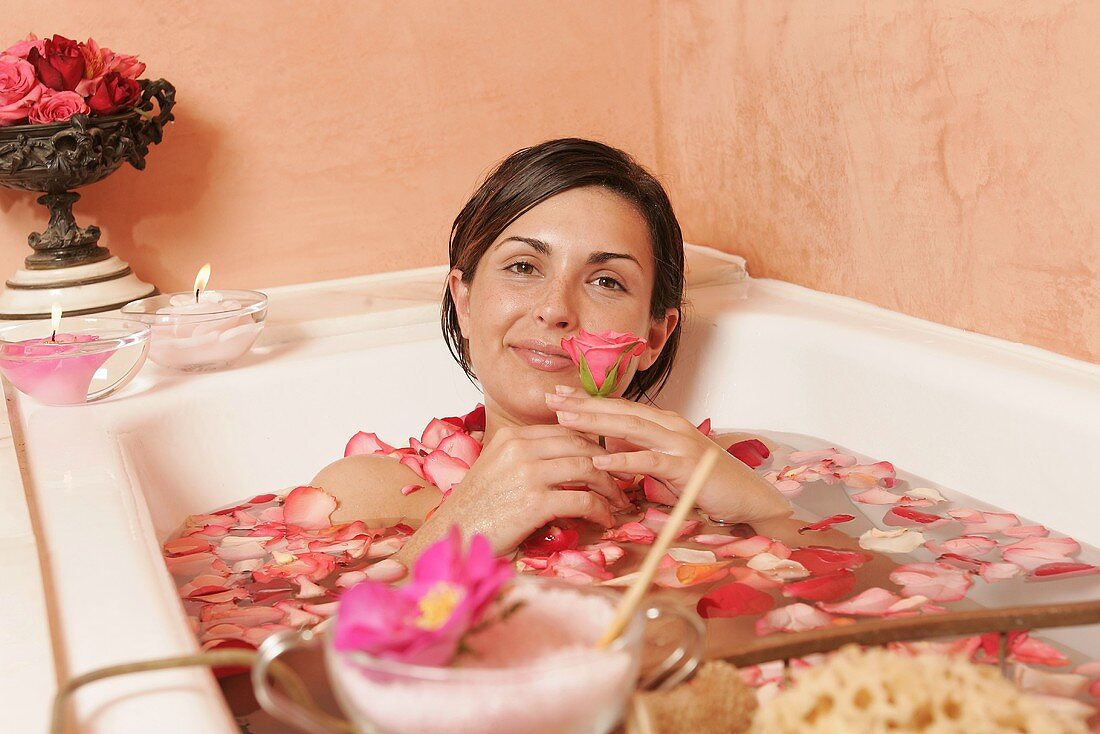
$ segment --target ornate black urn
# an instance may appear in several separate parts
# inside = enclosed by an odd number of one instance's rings
[[[0,186],[44,193],[36,200],[49,209],[50,219],[46,231],[31,233],[27,239],[34,252],[25,259],[25,267],[8,280],[0,296],[0,319],[48,318],[52,303],[60,303],[68,315],[110,310],[154,292],[154,287],[139,280],[125,263],[99,244],[100,230],[97,226],[78,227],[71,208],[81,196],[72,190],[104,179],[127,161],[141,171],[150,146],[161,142],[164,126],[174,119],[175,88],[165,80],[140,80],[143,95],[138,106],[125,114],[97,117],[77,114],[64,123],[34,124],[0,127]]]

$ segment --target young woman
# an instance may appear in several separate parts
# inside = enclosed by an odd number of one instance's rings
[[[492,172],[455,219],[450,240],[450,270],[443,305],[443,331],[454,356],[483,390],[486,418],[483,452],[466,475],[418,530],[397,558],[407,564],[455,523],[467,534],[486,534],[499,554],[510,552],[535,530],[557,519],[578,518],[609,528],[627,500],[612,478],[648,474],[679,494],[701,456],[714,444],[686,418],[648,403],[666,382],[678,347],[684,284],[684,255],[681,231],[662,185],[623,151],[589,140],[560,138],[513,153]],[[400,487],[424,481],[391,458],[353,455],[326,467],[312,482],[340,498],[342,517],[425,517],[442,499],[433,487],[402,497]],[[791,507],[775,488],[734,457],[724,452],[698,500],[698,509],[717,522],[753,522],[788,516]],[[647,339],[645,351],[631,363],[615,398],[589,398],[580,387],[576,369],[559,344],[580,330],[631,332]],[[724,448],[746,435],[727,435],[714,439]],[[598,446],[597,435],[607,436],[607,449]]]

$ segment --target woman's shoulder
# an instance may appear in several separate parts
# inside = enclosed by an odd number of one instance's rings
[[[346,457],[329,464],[313,478],[311,485],[323,489],[337,498],[339,505],[333,517],[336,522],[360,519],[393,518],[422,519],[442,498],[441,492],[407,466],[388,456],[361,454]],[[421,487],[412,491],[407,490],[413,487]]]

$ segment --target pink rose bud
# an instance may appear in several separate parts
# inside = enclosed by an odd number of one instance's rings
[[[562,338],[561,347],[579,368],[582,387],[592,396],[606,397],[615,391],[630,359],[642,355],[646,346],[646,341],[634,334],[609,331],[593,334],[582,329],[575,336]]]

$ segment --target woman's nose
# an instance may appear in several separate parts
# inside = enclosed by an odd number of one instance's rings
[[[539,321],[550,326],[565,329],[571,329],[576,324],[576,315],[572,297],[566,284],[558,282],[548,282],[542,300],[536,306],[534,313],[535,318]]]

